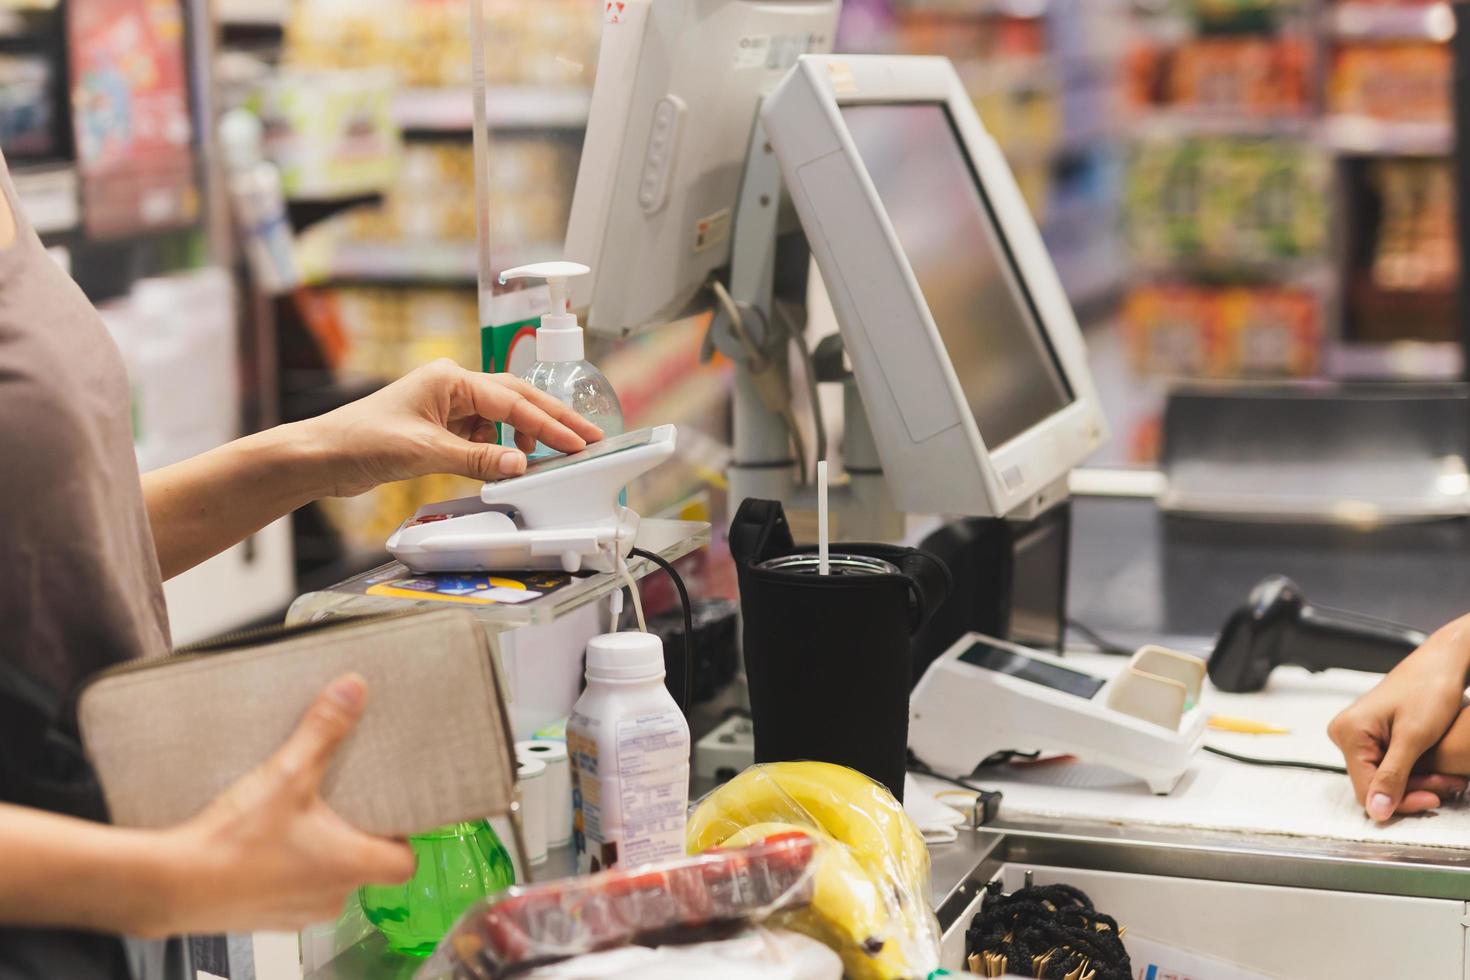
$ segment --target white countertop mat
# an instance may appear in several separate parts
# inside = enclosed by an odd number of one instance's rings
[[[1131,824],[1262,833],[1353,841],[1461,848],[1470,848],[1470,802],[1453,803],[1433,813],[1396,819],[1381,827],[1368,819],[1356,801],[1347,777],[1308,771],[1255,767],[1203,753],[1170,796],[1153,796],[1141,781],[1100,766],[1075,761],[1028,767],[1003,766],[984,771],[975,784],[1004,791],[1003,815],[1100,820]],[[1341,765],[1343,760],[1325,733],[1333,716],[1382,676],[1337,670],[1314,675],[1302,669],[1282,667],[1274,671],[1265,692],[1236,696],[1209,688],[1202,699],[1209,714],[1242,717],[1291,729],[1290,735],[1261,736],[1208,731],[1205,743],[1243,755]],[[1122,658],[1076,652],[1067,658],[1080,669],[1109,676],[1127,662]],[[948,801],[948,785],[921,776],[919,782],[930,792]]]

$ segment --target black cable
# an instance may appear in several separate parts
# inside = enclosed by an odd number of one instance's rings
[[[1005,971],[1016,976],[1032,976],[1056,980],[1080,974],[1083,967],[1100,980],[1132,980],[1132,964],[1116,920],[1096,910],[1087,894],[1064,884],[1027,887],[1010,894],[987,897],[966,931],[967,953],[988,954],[1005,957]]]
[[[1067,622],[1067,627],[1080,634],[1100,652],[1107,655],[1116,656],[1132,656],[1136,651],[1110,641],[1100,633],[1079,620],[1068,617]]]
[[[682,605],[684,629],[684,650],[685,670],[682,709],[687,720],[693,707],[693,680],[694,668],[692,607],[688,592],[682,578],[672,564],[657,554],[638,548],[633,548],[630,554],[656,564],[668,575],[676,589]]]
[[[1340,775],[1347,775],[1347,769],[1343,767],[1312,762],[1300,761],[1265,759],[1238,754],[1205,744],[1204,751],[1243,764],[1262,767],[1293,769]]]

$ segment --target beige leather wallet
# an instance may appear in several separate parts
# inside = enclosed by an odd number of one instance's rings
[[[170,656],[123,665],[90,678],[78,697],[77,714],[84,747],[98,775],[114,822],[127,827],[165,827],[194,816],[225,788],[273,754],[296,727],[308,705],[332,679],[352,670],[366,677],[368,701],[360,723],[339,750],[322,784],[324,799],[341,816],[364,831],[401,837],[449,823],[508,814],[516,797],[514,752],[501,683],[484,628],[467,612],[448,610],[330,622],[220,647],[193,648]]]

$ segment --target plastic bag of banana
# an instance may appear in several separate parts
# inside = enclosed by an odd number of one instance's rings
[[[799,931],[825,943],[841,956],[846,975],[854,980],[896,980],[926,977],[939,968],[940,930],[929,901],[929,854],[919,830],[887,788],[854,770],[826,763],[788,762],[753,766],[699,801],[692,810],[687,830],[687,848],[693,855],[715,848],[743,847],[775,835],[799,830],[810,834],[815,842],[815,889],[810,905],[777,912],[772,924]]]

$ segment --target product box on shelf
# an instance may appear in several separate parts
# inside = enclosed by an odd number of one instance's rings
[[[1310,377],[1320,368],[1322,341],[1320,299],[1308,289],[1268,287],[1203,287],[1183,285],[1138,286],[1126,297],[1123,318],[1131,367],[1138,375],[1172,377]]]
[[[1325,256],[1329,209],[1330,159],[1317,147],[1297,141],[1230,137],[1148,140],[1135,146],[1126,177],[1126,231],[1135,260],[1145,267],[1186,264],[1233,267],[1273,264],[1285,260],[1322,260]]]

